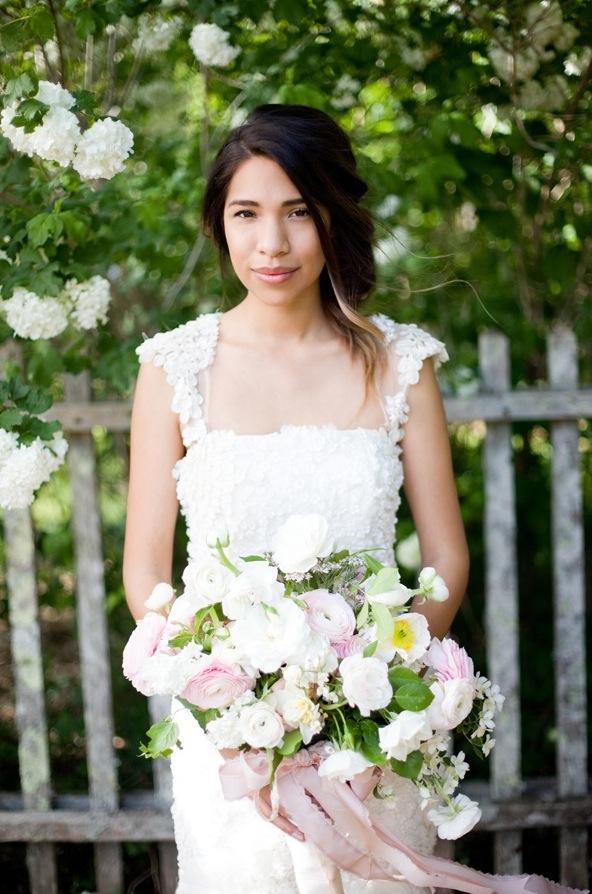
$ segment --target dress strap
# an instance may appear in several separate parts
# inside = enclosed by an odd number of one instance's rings
[[[143,341],[135,350],[141,363],[151,362],[164,368],[167,382],[174,388],[171,409],[179,415],[181,435],[186,448],[201,438],[206,432],[206,425],[203,413],[203,397],[199,389],[199,372],[210,365],[214,355],[218,331],[219,317],[217,313],[205,313],[171,330],[159,332]]]
[[[423,362],[428,357],[433,356],[435,372],[449,357],[444,342],[438,339],[426,330],[413,323],[404,323],[396,322],[383,313],[375,313],[369,317],[384,333],[389,359],[388,368],[379,385],[379,390],[385,406],[391,440],[396,444],[401,440],[409,414],[408,391],[410,385],[417,383]]]

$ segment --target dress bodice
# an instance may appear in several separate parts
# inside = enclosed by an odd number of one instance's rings
[[[387,372],[381,377],[379,390],[384,410],[384,423],[379,427],[339,428],[332,423],[317,425],[283,424],[278,431],[261,434],[239,434],[230,429],[209,429],[204,398],[204,375],[215,358],[221,311],[203,314],[171,330],[157,333],[136,348],[140,362],[151,362],[164,368],[167,380],[173,389],[172,408],[178,415],[186,453],[172,468],[180,507],[187,524],[189,558],[194,559],[208,551],[204,538],[213,530],[223,526],[228,529],[233,547],[241,555],[269,549],[273,533],[292,512],[318,512],[326,515],[338,549],[373,548],[373,553],[380,561],[392,563],[396,521],[403,475],[401,442],[409,411],[407,396],[409,386],[417,381],[424,358],[434,356],[435,369],[449,358],[444,343],[414,323],[399,323],[380,313],[369,317],[385,334],[389,359]]]

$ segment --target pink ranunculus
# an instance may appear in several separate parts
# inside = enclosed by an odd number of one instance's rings
[[[361,651],[368,645],[367,639],[357,634],[340,639],[332,640],[331,643],[332,647],[340,658],[343,658]]]
[[[212,656],[203,656],[198,663],[198,669],[187,681],[180,695],[202,710],[212,708],[221,708],[229,706],[237,697],[254,685],[253,679]]]
[[[331,643],[350,638],[355,630],[355,616],[352,609],[340,594],[333,593],[324,588],[320,588],[305,593],[301,596],[308,606],[307,619],[310,627],[315,631],[328,637]]]
[[[440,640],[433,638],[424,658],[426,664],[434,669],[437,679],[441,682],[454,679],[464,679],[472,681],[474,677],[474,666],[472,660],[464,648],[460,646],[453,639],[447,638]]]
[[[122,664],[124,676],[132,682],[141,671],[143,665],[159,648],[167,621],[161,613],[148,611],[133,630],[123,651]]]

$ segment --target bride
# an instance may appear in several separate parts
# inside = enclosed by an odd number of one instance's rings
[[[320,512],[327,517],[338,548],[374,547],[378,560],[394,563],[393,543],[402,484],[411,509],[420,542],[422,566],[433,565],[446,582],[450,596],[444,603],[413,604],[413,610],[426,615],[432,635],[442,638],[448,631],[465,592],[470,561],[455,486],[445,415],[435,371],[448,357],[444,344],[415,323],[400,323],[383,314],[365,315],[362,308],[375,283],[372,216],[360,202],[368,188],[358,172],[348,136],[327,114],[305,105],[261,105],[226,137],[210,172],[203,205],[203,228],[246,289],[243,299],[229,310],[203,313],[171,330],[157,333],[137,347],[140,363],[132,410],[130,472],[123,574],[128,607],[136,620],[145,613],[144,601],[157,582],[171,581],[173,534],[179,504],[187,525],[189,559],[207,553],[206,535],[221,525],[228,529],[234,549],[241,555],[268,549],[272,533],[292,512]],[[174,698],[172,709],[181,734],[172,756],[174,825],[179,871],[177,894],[338,894],[413,894],[422,890],[400,881],[367,881],[338,869],[281,814],[270,822],[269,791],[260,815],[252,800],[225,801],[217,773],[224,758],[205,737],[196,719]],[[368,810],[407,843],[426,855],[433,852],[437,833],[421,811],[415,785],[387,769],[384,780],[394,795],[388,799],[366,796]]]

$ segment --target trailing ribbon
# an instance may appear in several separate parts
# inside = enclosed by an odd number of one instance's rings
[[[276,771],[275,782],[275,808],[281,807],[283,812],[325,856],[342,869],[368,880],[404,880],[415,886],[428,886],[434,894],[434,888],[448,888],[470,894],[522,894],[527,891],[536,894],[590,894],[590,891],[563,886],[540,875],[492,875],[440,857],[422,855],[404,843],[371,816],[367,807],[356,791],[356,779],[350,784],[319,776],[317,768],[321,760],[320,753],[303,749],[294,755],[283,759]],[[266,754],[262,751],[247,751],[229,759],[218,769],[224,797],[230,801],[252,794],[258,804],[260,790],[268,784],[269,768]]]

